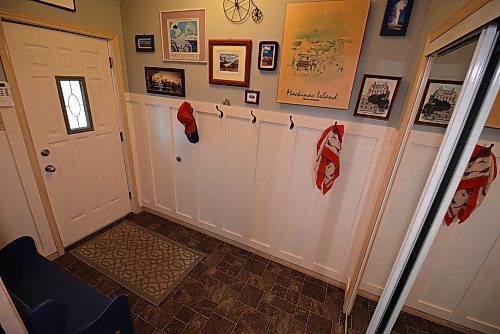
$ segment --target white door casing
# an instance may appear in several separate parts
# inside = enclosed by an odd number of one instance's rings
[[[51,152],[46,158],[38,154],[38,159],[60,234],[64,245],[68,245],[103,227],[131,211],[122,149],[119,132],[119,125],[111,72],[108,61],[109,53],[107,41],[100,39],[13,23],[3,23],[9,51],[21,94],[31,134],[37,153],[46,148]],[[94,130],[68,135],[66,129],[55,80],[55,76],[79,76],[85,78]],[[53,165],[57,170],[53,173],[48,173],[43,170],[48,165]]]

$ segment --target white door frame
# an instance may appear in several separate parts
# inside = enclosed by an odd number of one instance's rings
[[[29,127],[18,84],[16,78],[12,62],[10,58],[2,21],[7,21],[24,24],[92,37],[107,40],[109,52],[112,59],[112,78],[118,112],[119,126],[124,136],[124,161],[127,173],[127,179],[132,197],[131,208],[134,213],[140,212],[137,194],[137,186],[133,161],[128,119],[126,110],[123,73],[118,34],[113,34],[75,25],[14,12],[0,11],[0,56],[8,83],[9,82],[17,116],[36,184],[52,235],[59,255],[65,254],[63,246],[42,174],[39,167],[37,155]]]

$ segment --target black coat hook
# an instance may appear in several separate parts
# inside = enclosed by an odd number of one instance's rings
[[[251,110],[251,114],[253,118],[252,120],[252,124],[255,124],[257,119],[256,120],[256,116],[253,114],[253,110]]]
[[[290,119],[290,123],[291,121],[290,125],[290,129],[291,131],[294,127],[294,123],[292,119],[292,115],[290,115],[289,117]]]
[[[221,118],[219,119],[223,118],[223,114],[224,115],[222,111],[222,110],[219,109],[218,105],[216,105],[217,112],[218,110],[220,114],[219,114],[218,118]]]

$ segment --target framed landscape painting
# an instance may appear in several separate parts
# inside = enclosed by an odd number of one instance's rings
[[[374,75],[365,74],[362,81],[361,89],[355,109],[354,116],[388,120],[390,116],[394,98],[398,90],[401,77]]]
[[[340,109],[348,109],[351,94],[366,24],[370,4],[370,0],[341,0],[337,1],[324,1],[287,4],[283,41],[281,50],[277,102]]]
[[[422,100],[420,104],[419,111],[415,123],[418,124],[442,127],[446,127],[450,120],[457,101],[464,81],[459,81],[437,80],[431,79],[427,81]]]
[[[170,11],[160,12],[163,60],[168,61],[201,62],[206,62],[206,48],[205,25],[205,9],[198,9],[194,10]]]
[[[247,87],[249,86],[250,74],[251,50],[252,44],[252,40],[209,40],[209,83],[212,84]]]
[[[185,88],[185,78],[184,69],[151,67],[145,67],[145,76],[147,93],[167,95],[181,97],[186,97]]]

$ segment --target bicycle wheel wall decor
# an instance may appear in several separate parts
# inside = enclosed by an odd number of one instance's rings
[[[233,23],[243,23],[248,17],[250,13],[253,21],[257,23],[261,22],[263,18],[263,14],[260,8],[258,8],[252,0],[223,0],[223,10],[225,15],[227,19]]]

